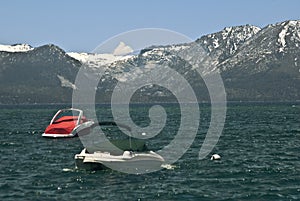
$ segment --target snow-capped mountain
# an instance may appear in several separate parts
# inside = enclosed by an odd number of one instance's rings
[[[299,51],[300,39],[300,21],[288,21],[271,25],[264,28],[253,37],[246,41],[240,48],[238,52],[229,59],[220,64],[224,69],[223,70],[227,69],[232,68],[242,62],[243,63],[248,62],[253,64],[252,70],[260,71],[267,67],[264,62],[274,62],[282,59],[283,55],[292,54],[296,54],[293,60],[298,60],[297,55]]]
[[[222,31],[204,36],[197,40],[195,41],[198,43],[209,53],[210,57],[214,58],[219,63],[225,60],[229,57],[235,54],[240,47],[240,46],[244,44],[244,42],[248,40],[258,33],[261,29],[261,28],[254,26],[248,25],[243,26],[229,27],[223,29]]]
[[[34,48],[28,45],[0,46],[0,103],[37,102],[70,102],[72,90],[78,89],[74,84],[77,72],[82,65],[89,67],[92,71],[97,73],[97,68],[104,68],[105,72],[98,85],[97,97],[99,102],[110,101],[110,95],[118,82],[125,82],[138,79],[153,68],[168,66],[183,76],[191,85],[200,101],[208,101],[209,97],[206,87],[201,77],[196,70],[195,66],[201,67],[202,76],[207,76],[216,71],[220,72],[223,79],[228,99],[236,101],[295,101],[300,100],[300,66],[299,62],[300,54],[300,20],[272,24],[262,28],[250,25],[230,27],[225,28],[219,32],[206,35],[190,43],[165,46],[156,46],[144,48],[139,54],[126,54],[134,51],[128,45],[121,43],[115,52],[104,54],[78,53],[67,53],[55,45],[48,45]],[[174,97],[167,89],[154,85],[147,85],[138,90],[133,99],[137,101],[174,101]],[[162,71],[160,76],[164,79],[174,83],[175,79]],[[178,90],[183,90],[178,85]]]
[[[142,51],[138,57],[134,57],[125,62],[119,62],[115,65],[118,69],[111,73],[118,79],[122,81],[126,79],[139,76],[135,71],[138,71],[137,67],[151,63],[170,66],[178,72],[185,76],[194,87],[197,94],[202,99],[208,98],[208,94],[204,95],[206,90],[204,83],[200,81],[201,79],[189,64],[189,57],[199,57],[201,63],[201,57],[207,57],[210,65],[202,65],[202,75],[208,75],[217,70],[221,73],[229,100],[251,100],[260,101],[264,100],[273,101],[279,100],[283,101],[292,100],[300,100],[300,68],[298,62],[300,55],[299,43],[300,41],[300,21],[287,21],[267,26],[261,29],[257,27],[248,25],[235,27],[230,27],[216,33],[204,36],[194,42],[187,44],[160,47],[148,48]],[[131,69],[131,73],[122,73],[126,70]],[[152,89],[153,93],[158,89]],[[169,94],[165,91],[166,97]]]

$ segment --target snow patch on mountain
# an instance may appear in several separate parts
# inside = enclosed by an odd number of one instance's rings
[[[87,53],[80,53],[74,52],[70,52],[68,53],[67,54],[67,55],[81,62],[82,63],[88,62],[87,61],[88,57],[89,59],[89,54]]]
[[[16,44],[14,45],[0,45],[0,51],[11,52],[24,52],[29,51],[34,49],[34,48],[27,44]]]
[[[90,54],[87,60],[86,64],[91,67],[99,67],[108,66],[108,65],[117,61],[126,60],[134,56],[132,55],[120,56],[116,56],[112,54]]]
[[[277,41],[277,45],[279,45],[279,52],[284,52],[285,49],[289,46],[289,47],[293,46],[297,48],[300,46],[300,23],[299,19],[298,21],[289,20],[291,21],[286,21],[284,22],[271,25],[269,26],[272,27],[280,27]]]
[[[63,87],[72,88],[74,90],[78,88],[71,82],[67,79],[62,76],[58,75],[57,76],[59,79],[61,83],[62,88]]]
[[[117,56],[113,54],[99,54],[81,53],[71,52],[66,54],[70,55],[69,56],[81,62],[81,63],[91,67],[99,67],[110,64],[117,61],[124,60],[131,58],[134,55],[118,56]]]
[[[285,39],[286,35],[288,32],[289,25],[287,25],[289,24],[285,25],[279,34],[278,43],[282,46],[279,48],[279,52],[283,52],[286,45],[286,43]]]

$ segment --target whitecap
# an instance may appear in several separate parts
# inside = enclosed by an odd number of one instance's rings
[[[67,168],[63,168],[63,172],[74,172],[74,169]]]
[[[176,167],[176,165],[166,164],[162,164],[161,167],[169,170],[174,170]]]

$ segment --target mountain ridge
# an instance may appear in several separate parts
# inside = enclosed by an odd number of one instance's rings
[[[145,48],[136,55],[117,56],[112,54],[68,53],[56,45],[49,44],[34,48],[29,45],[19,44],[11,48],[0,45],[0,103],[33,103],[56,102],[71,102],[72,90],[76,89],[74,83],[79,68],[84,65],[97,71],[97,68],[105,68],[106,74],[102,77],[98,87],[98,102],[109,102],[111,94],[117,82],[125,82],[129,79],[136,79],[139,75],[140,67],[150,64],[170,66],[185,77],[193,86],[199,101],[209,101],[208,92],[200,77],[190,64],[178,55],[195,55],[195,49],[208,56],[212,66],[201,69],[206,75],[218,70],[223,79],[227,95],[229,101],[300,101],[300,70],[298,62],[300,55],[300,20],[290,20],[269,25],[262,28],[251,25],[228,27],[218,32],[205,35],[190,43],[165,46],[154,46]],[[138,91],[133,99],[137,101],[152,101],[173,102],[174,98],[170,92],[157,86],[146,86]]]

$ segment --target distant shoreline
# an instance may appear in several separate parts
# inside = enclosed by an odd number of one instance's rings
[[[30,107],[34,106],[39,107],[46,106],[50,107],[53,106],[72,107],[72,103],[24,103],[20,104],[0,104],[0,108],[13,107]],[[300,104],[300,100],[296,100],[298,101],[227,101],[227,105],[238,104],[242,104],[240,105],[247,104],[260,104],[264,105],[279,104],[296,104],[296,105]],[[132,106],[136,106],[159,105],[157,104],[164,105],[175,105],[179,103],[177,102],[149,102],[145,103],[141,102],[134,102],[129,104]],[[108,107],[112,104],[108,103],[95,103],[96,107],[99,106]],[[210,105],[210,102],[202,102],[198,103],[199,105],[203,104],[206,105]],[[125,103],[121,103],[117,105],[128,105]],[[192,103],[183,103],[186,104],[194,104]]]

